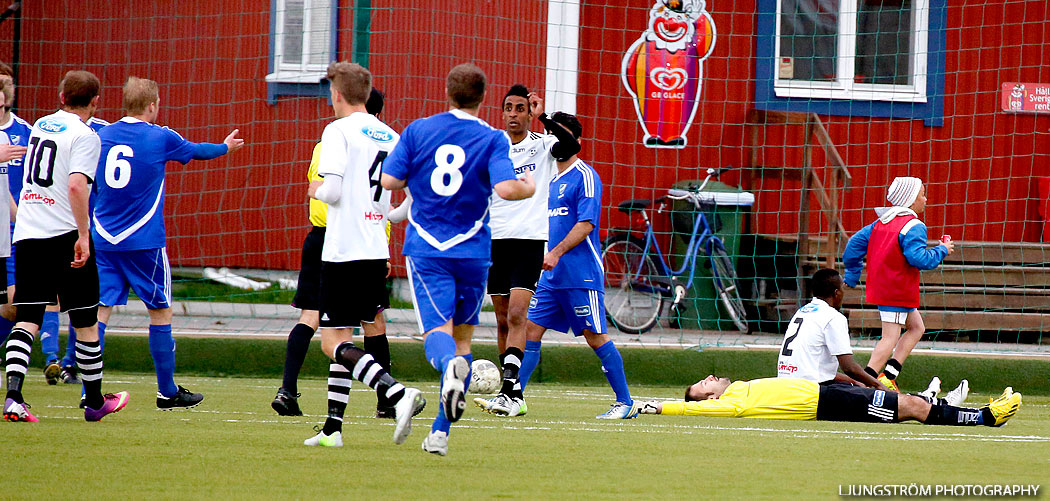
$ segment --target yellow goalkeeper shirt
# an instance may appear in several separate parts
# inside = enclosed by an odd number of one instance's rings
[[[793,420],[816,420],[820,385],[812,381],[793,378],[767,378],[748,381],[737,381],[730,384],[722,396],[716,399],[689,402],[677,401],[663,402],[661,414],[668,415],[757,418]]]
[[[323,202],[314,198],[310,198],[309,203],[309,219],[313,226],[326,227],[326,221],[328,206]],[[312,156],[308,170],[307,177],[309,182],[318,181],[323,181],[323,177],[318,174],[318,170],[321,148],[321,144],[319,141],[313,149]]]

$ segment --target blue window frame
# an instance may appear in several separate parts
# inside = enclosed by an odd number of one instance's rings
[[[884,3],[861,0],[758,0],[755,105],[758,109],[808,112],[829,115],[882,117],[922,119],[927,126],[943,126],[946,9],[946,0],[920,0],[897,2],[906,7],[893,10],[878,6]],[[906,22],[910,29],[887,34],[887,21],[891,30]],[[843,16],[841,11],[853,13]]]
[[[328,97],[328,86],[323,81],[329,63],[337,59],[338,27],[338,0],[271,0],[269,60],[267,81],[267,100],[269,104],[275,104],[278,96],[307,96]]]

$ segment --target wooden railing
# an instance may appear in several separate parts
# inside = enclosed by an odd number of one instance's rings
[[[845,163],[819,117],[814,113],[771,111],[753,109],[748,113],[746,125],[749,169],[747,178],[754,174],[761,176],[778,176],[785,179],[797,179],[801,181],[801,203],[798,231],[798,255],[819,255],[830,268],[835,264],[839,251],[849,236],[841,221],[838,199],[841,191],[850,185],[852,177]],[[760,129],[769,124],[799,125],[803,126],[803,165],[796,167],[762,165],[760,150],[765,145],[760,143]],[[811,238],[809,229],[810,215],[810,193],[815,197],[821,212],[828,221],[828,233],[832,238]],[[831,171],[827,173],[828,187],[824,184],[813,161],[813,149],[821,147],[829,164],[823,167]],[[798,276],[804,276],[801,258],[798,265]],[[799,291],[804,293],[804,281],[799,279]]]

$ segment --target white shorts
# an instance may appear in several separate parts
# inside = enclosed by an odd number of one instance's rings
[[[915,311],[914,309],[908,312],[890,311],[879,311],[881,320],[882,322],[899,324],[900,325],[906,325],[906,320],[911,311]]]

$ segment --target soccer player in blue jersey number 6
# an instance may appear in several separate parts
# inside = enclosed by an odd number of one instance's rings
[[[92,235],[96,251],[100,286],[99,331],[103,332],[114,305],[126,304],[130,287],[147,306],[150,318],[148,343],[154,362],[158,385],[157,408],[165,410],[196,406],[204,397],[174,383],[175,343],[171,328],[171,276],[166,250],[166,234],[163,216],[165,164],[169,161],[209,160],[240,149],[244,143],[235,128],[221,144],[189,142],[172,129],[153,124],[159,113],[159,95],[157,82],[131,76],[124,85],[122,102],[126,117],[100,130],[101,148]]]
[[[526,348],[519,375],[520,385],[524,389],[539,360],[541,339],[546,330],[550,329],[582,335],[601,361],[603,371],[616,396],[616,402],[598,419],[631,419],[638,414],[628,389],[621,355],[607,334],[604,303],[604,271],[599,252],[600,246],[598,232],[600,221],[602,182],[594,170],[574,154],[557,162],[558,173],[551,182],[548,195],[549,249],[543,260],[543,273],[530,303],[526,328]],[[558,112],[547,119],[540,118],[549,131],[561,126],[579,140],[583,127],[574,115]]]
[[[478,109],[485,96],[486,78],[482,70],[473,64],[462,64],[453,68],[447,76],[446,89],[450,111],[415,121],[404,130],[400,141],[384,164],[382,187],[392,190],[408,188],[413,198],[403,252],[405,257],[420,329],[424,333],[426,358],[441,374],[441,404],[430,433],[423,442],[423,450],[443,456],[447,454],[449,426],[460,418],[465,408],[471,361],[471,339],[485,293],[491,253],[491,235],[488,225],[490,197],[494,191],[505,200],[525,199],[533,195],[536,186],[529,171],[523,180],[516,179],[506,135],[478,118]]]

